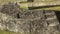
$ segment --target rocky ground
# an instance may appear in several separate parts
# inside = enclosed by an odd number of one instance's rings
[[[54,11],[52,10],[27,10],[21,9],[16,6],[19,6],[13,3],[9,3],[9,4],[4,5],[1,7],[0,14],[0,29],[2,30],[6,30],[16,32],[20,32],[20,34],[60,34],[60,24],[58,20]]]

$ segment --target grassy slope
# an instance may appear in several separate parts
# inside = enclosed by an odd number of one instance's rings
[[[59,10],[60,12],[60,6],[57,7],[55,7],[45,8],[37,9],[40,10]]]
[[[8,31],[2,30],[0,30],[0,34],[19,34],[17,33]]]
[[[60,12],[60,6],[58,6],[56,7],[45,8],[41,8],[38,10],[59,10]],[[57,0],[50,0],[48,1],[42,1],[45,2],[52,2]],[[24,9],[28,7],[23,6],[20,8],[24,8]],[[27,3],[27,2],[26,1],[26,3]],[[29,3],[29,2],[28,1],[28,3]]]
[[[0,5],[10,2],[15,2],[19,0],[0,0]],[[59,7],[55,7],[51,8],[53,7],[49,8],[45,8],[41,9],[41,10],[45,9],[43,10],[60,10],[60,5]],[[50,2],[53,1],[57,1],[55,0],[45,0],[45,2],[50,1]],[[22,6],[22,8],[23,8],[23,7]]]

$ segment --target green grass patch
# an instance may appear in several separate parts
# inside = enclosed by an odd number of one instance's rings
[[[0,30],[0,34],[19,34],[17,33],[9,31],[1,30]]]
[[[45,8],[37,9],[40,10],[59,10],[60,12],[60,6],[57,7],[55,7]]]

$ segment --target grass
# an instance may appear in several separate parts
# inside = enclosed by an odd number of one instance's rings
[[[56,10],[60,11],[60,6],[57,7],[55,7],[45,8],[37,9],[40,10]]]
[[[0,30],[0,34],[19,34],[17,33],[9,31],[1,30]]]
[[[21,0],[0,0],[0,5],[1,5],[5,4],[9,2],[14,2],[19,1]],[[43,2],[51,1],[49,2],[54,1],[58,1],[56,0],[46,0]]]
[[[60,6],[56,6],[56,7],[45,8],[41,8],[38,10],[59,10],[60,12]],[[25,2],[21,4],[23,5],[19,7],[25,9],[29,9],[28,8],[27,6],[24,6],[24,4],[33,3],[31,2]],[[54,1],[55,3],[55,0],[51,0],[47,1],[47,0],[43,2],[53,2]]]
[[[11,2],[15,2],[19,0],[0,0],[0,5],[7,4],[5,3]],[[53,7],[49,8],[43,8],[39,10],[60,10],[60,5],[59,7],[55,7],[51,8]],[[47,1],[51,2],[54,1],[58,1],[56,0],[46,0],[43,2],[49,2]],[[20,7],[25,9],[27,7]]]
[[[60,12],[60,6],[56,6],[58,7],[54,7],[46,8],[41,8],[37,10],[59,10]],[[28,9],[28,7],[23,7],[25,6],[19,8],[25,9]]]

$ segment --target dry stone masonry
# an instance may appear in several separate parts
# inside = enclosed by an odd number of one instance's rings
[[[6,6],[6,5],[2,7],[2,9],[0,11],[0,29],[3,30],[7,30],[16,32],[20,32],[20,34],[59,34],[60,32],[57,28],[57,25],[59,28],[59,25],[60,27],[59,22],[54,11],[52,10],[24,10],[19,8],[12,4],[11,6],[11,4],[9,5]],[[13,7],[13,8],[12,9],[12,7]],[[7,9],[8,9],[8,10],[7,11]]]
[[[42,10],[31,10],[31,11],[25,11],[25,12],[19,13],[20,18],[18,19],[17,18],[12,18],[11,16],[2,13],[0,13],[1,17],[0,17],[0,29],[4,30],[3,29],[6,29],[10,31],[19,32],[22,34],[23,33],[23,34],[28,34],[28,33],[31,33],[31,34],[37,34],[38,33],[39,34],[43,33],[43,34],[49,32],[50,34],[51,30],[49,30],[51,27],[52,29],[54,28],[55,29],[55,28],[59,23],[55,14],[54,11],[50,11],[49,13],[48,11],[42,11]],[[53,32],[53,34],[56,32]],[[57,32],[59,32],[58,30]],[[54,16],[51,16],[54,15]],[[44,31],[47,31],[47,32]],[[46,30],[46,29],[48,29]],[[54,30],[53,30],[54,31]]]

